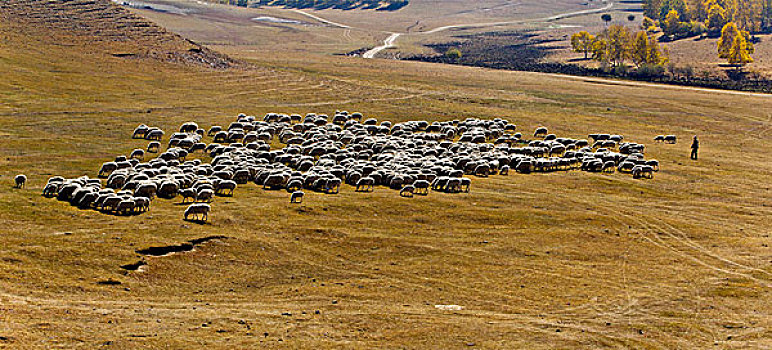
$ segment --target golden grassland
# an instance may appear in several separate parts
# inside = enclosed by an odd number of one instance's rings
[[[4,21],[0,26],[0,226],[0,348],[151,347],[392,348],[762,348],[772,347],[770,291],[772,276],[769,223],[772,212],[769,96],[716,92],[483,69],[293,53],[229,52],[251,63],[227,70],[111,56],[109,43],[97,50],[73,44],[60,45],[46,28],[18,28]],[[263,191],[253,184],[238,187],[234,197],[215,199],[210,223],[201,226],[182,221],[183,208],[173,201],[155,200],[149,213],[131,217],[107,216],[39,196],[47,177],[94,175],[101,163],[145,144],[128,136],[140,122],[170,130],[191,119],[203,126],[228,124],[239,111],[257,115],[271,111],[328,113],[342,108],[393,121],[416,119],[442,120],[470,117],[506,117],[526,132],[544,124],[559,135],[582,137],[591,132],[615,132],[647,145],[647,155],[663,163],[654,180],[640,181],[621,174],[605,175],[578,172],[475,178],[470,194],[451,195],[434,193],[425,198],[404,199],[386,188],[364,195],[345,185],[338,196],[307,193],[304,205],[290,206],[287,193]],[[194,251],[159,257],[141,257],[135,250],[178,243],[215,234],[229,237],[199,245]],[[703,143],[700,161],[688,160],[688,138],[698,133]],[[652,136],[674,133],[682,139],[678,145],[652,144]],[[26,190],[11,189],[13,175],[24,172],[30,179]],[[124,271],[120,265],[146,260],[144,271]],[[438,311],[436,304],[461,304],[462,311]]]

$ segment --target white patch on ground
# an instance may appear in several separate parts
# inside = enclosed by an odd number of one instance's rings
[[[262,22],[278,23],[283,24],[304,24],[304,22],[299,21],[290,19],[273,17],[269,16],[262,16],[258,17],[252,18],[253,21]]]
[[[443,305],[439,304],[434,306],[436,309],[446,311],[459,311],[463,310],[463,306],[457,305]]]

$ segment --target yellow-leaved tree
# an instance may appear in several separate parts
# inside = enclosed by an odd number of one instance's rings
[[[727,23],[726,18],[726,12],[718,3],[713,3],[708,11],[708,17],[706,25],[712,32],[718,32],[719,28],[723,28]]]
[[[744,35],[736,35],[730,48],[729,53],[727,59],[729,63],[742,66],[753,62],[753,58],[749,55],[754,52],[753,44],[746,39]]]
[[[664,33],[669,36],[673,36],[678,33],[679,28],[680,24],[680,17],[679,12],[672,8],[668,13],[665,19],[662,27]]]
[[[586,31],[581,31],[581,32],[573,34],[571,38],[571,43],[572,47],[575,52],[584,53],[584,58],[587,59],[588,57],[588,53],[592,51],[592,48],[595,37]]]
[[[717,46],[718,54],[719,58],[727,59],[729,55],[732,46],[736,37],[740,34],[738,28],[734,22],[729,22],[725,24],[721,31],[721,36],[718,41]]]
[[[630,50],[629,50],[631,39],[631,35],[629,30],[627,27],[620,25],[611,25],[606,32],[607,46],[607,60],[611,62],[616,66],[624,65],[625,60],[629,57]]]
[[[650,42],[648,34],[644,31],[638,31],[633,40],[631,47],[630,57],[634,64],[639,67],[643,64],[649,63],[649,48]]]

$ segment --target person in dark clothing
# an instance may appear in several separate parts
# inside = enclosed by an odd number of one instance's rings
[[[696,160],[698,157],[699,141],[696,135],[695,134],[691,147],[691,158],[692,160]]]

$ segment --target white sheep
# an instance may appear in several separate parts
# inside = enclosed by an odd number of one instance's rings
[[[184,221],[195,221],[204,222],[208,221],[208,214],[211,209],[210,205],[202,203],[197,203],[189,205],[184,214]]]
[[[26,184],[27,179],[26,175],[20,174],[14,177],[15,186],[13,187],[20,189],[24,188]]]

